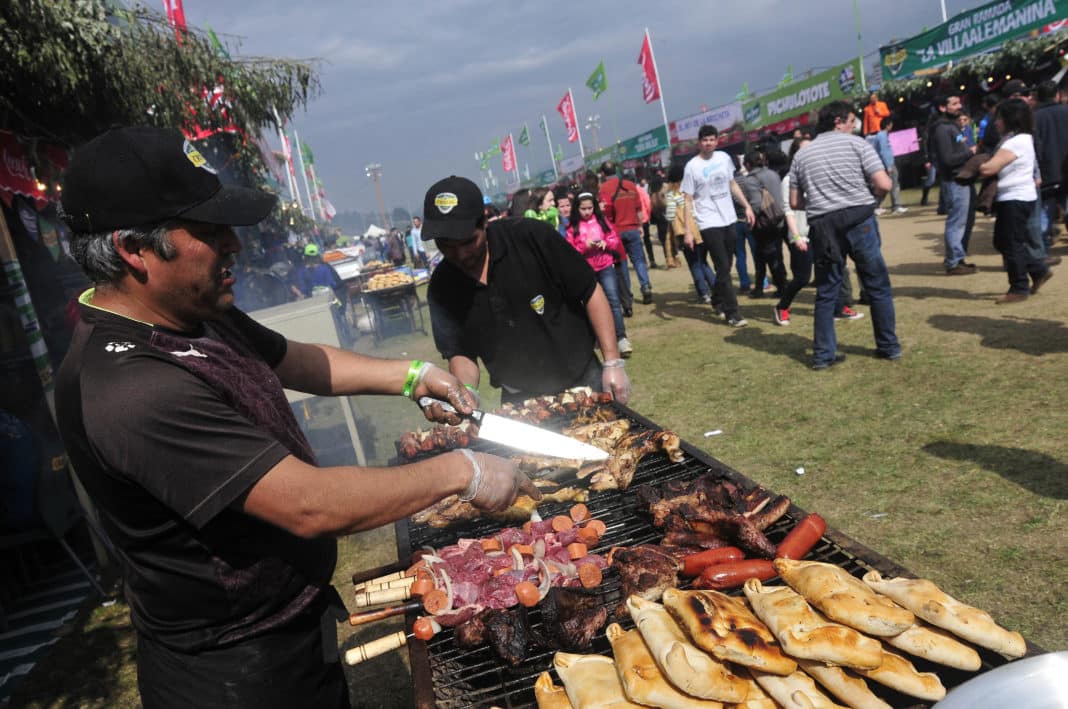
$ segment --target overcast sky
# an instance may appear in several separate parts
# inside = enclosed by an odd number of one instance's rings
[[[791,63],[796,78],[809,68],[826,68],[857,56],[857,39],[852,0],[648,0],[644,2],[479,2],[472,0],[375,2],[254,0],[185,0],[185,16],[192,27],[210,24],[239,55],[318,59],[322,93],[293,118],[301,137],[313,149],[318,174],[337,210],[378,211],[373,185],[363,171],[368,163],[382,164],[381,183],[387,210],[399,205],[420,212],[423,193],[437,179],[455,173],[481,182],[476,153],[510,131],[517,139],[524,122],[531,128],[532,145],[519,148],[519,164],[529,163],[531,174],[551,167],[544,137],[538,132],[539,116],[546,114],[554,144],[564,144],[565,157],[578,153],[577,143],[569,146],[556,105],[570,85],[582,124],[590,114],[600,114],[599,144],[630,137],[662,123],[659,104],[643,104],[638,56],[645,26],[651,34],[669,121],[730,102],[745,81],[753,92],[773,88]],[[864,53],[870,53],[891,39],[908,37],[941,22],[940,0],[858,0]],[[584,82],[603,58],[607,72],[609,89],[595,103]],[[983,3],[975,0],[945,0],[949,17]],[[490,159],[499,181],[503,177],[499,157]],[[593,134],[583,131],[587,151],[592,148]]]

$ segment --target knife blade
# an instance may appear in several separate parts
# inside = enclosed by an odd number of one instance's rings
[[[479,438],[527,452],[554,457],[595,461],[607,460],[609,453],[593,446],[557,433],[551,432],[532,425],[481,411],[475,409],[469,417],[479,425]],[[422,397],[417,401],[420,407],[425,408],[435,403],[439,404],[447,411],[460,414],[449,403],[430,397]]]

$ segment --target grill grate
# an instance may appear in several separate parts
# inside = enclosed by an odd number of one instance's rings
[[[554,649],[534,650],[523,664],[513,668],[504,664],[489,647],[463,651],[456,647],[451,629],[446,628],[429,642],[409,641],[416,706],[435,706],[445,709],[476,707],[537,707],[532,686],[539,673],[551,669]],[[641,485],[676,480],[692,480],[708,472],[720,473],[749,490],[756,483],[684,442],[685,460],[673,463],[663,452],[641,459],[630,487],[625,491],[591,492],[587,506],[594,517],[605,522],[607,528],[600,545],[590,551],[606,555],[612,547],[659,542],[663,535],[636,506],[636,491]],[[837,565],[858,578],[871,568],[891,576],[910,575],[905,569],[830,528],[807,558]],[[493,520],[476,520],[442,529],[399,522],[397,526],[399,558],[407,558],[422,546],[440,547],[455,543],[461,537],[480,537],[495,534],[503,524]],[[621,582],[615,569],[607,569],[601,589],[605,605],[610,609],[609,622],[618,622],[626,630],[634,627],[629,615],[615,616],[613,611],[622,601]],[[934,665],[909,656],[919,671],[936,671],[947,690],[977,674]],[[778,543],[806,513],[793,505],[787,514],[764,532],[772,543]],[[869,682],[874,692],[894,707],[924,707],[929,705]],[[661,428],[626,407],[614,404],[621,415],[631,421],[633,430]],[[569,503],[546,503],[538,507],[543,518],[567,512]],[[1005,663],[1003,657],[980,649],[984,671]],[[589,652],[611,656],[610,646],[602,631]],[[530,609],[529,618],[535,633],[541,633],[543,626],[538,608]],[[478,450],[507,456],[511,451],[498,446],[479,443]],[[408,618],[409,631],[414,616]],[[742,595],[740,588],[731,595]],[[782,583],[776,578],[768,584]],[[1031,652],[1041,651],[1029,645]]]

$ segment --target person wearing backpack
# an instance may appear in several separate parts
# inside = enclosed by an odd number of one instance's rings
[[[616,175],[616,164],[610,160],[601,164],[600,170],[604,179],[599,189],[599,196],[604,208],[604,215],[615,227],[637,275],[642,295],[643,304],[652,304],[652,289],[642,242],[642,226],[643,221],[639,188],[633,181],[626,180]],[[622,260],[620,271],[620,279],[625,281],[624,290],[629,289],[630,278],[626,260]]]
[[[752,229],[756,244],[754,252],[754,282],[759,284],[763,282],[766,273],[770,275],[771,280],[780,294],[785,291],[787,279],[782,247],[785,236],[785,222],[782,201],[782,186],[780,176],[767,167],[767,155],[760,150],[750,149],[746,154],[744,160],[748,174],[740,180],[739,184],[756,213]],[[756,289],[752,297],[759,297],[763,294]]]

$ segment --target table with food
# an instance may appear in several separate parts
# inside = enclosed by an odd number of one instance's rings
[[[404,434],[396,443],[399,461],[420,459],[450,449],[467,448],[511,456],[543,493],[539,503],[524,495],[503,512],[483,513],[453,496],[397,524],[398,564],[356,574],[350,604],[354,625],[404,613],[407,629],[346,651],[347,663],[374,662],[376,655],[407,647],[417,707],[743,707],[749,709],[825,707],[925,707],[954,696],[953,689],[1003,666],[1043,653],[1013,630],[834,529],[816,512],[807,512],[601,393],[577,389],[508,406],[458,426],[440,426]]]

